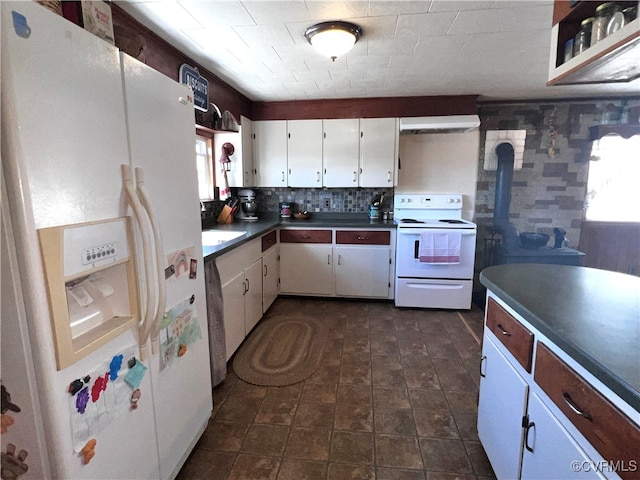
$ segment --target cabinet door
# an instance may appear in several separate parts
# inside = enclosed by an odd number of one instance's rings
[[[554,480],[560,478],[583,479],[600,479],[605,478],[592,467],[597,464],[596,461],[590,460],[584,452],[552,413],[543,403],[536,393],[532,393],[529,399],[528,414],[530,425],[525,432],[525,445],[530,448],[525,448],[523,452],[521,480]],[[582,468],[573,469],[571,465],[577,465]]]
[[[262,316],[262,297],[263,293],[262,286],[262,261],[258,260],[245,270],[244,274],[245,280],[245,294],[244,298],[245,308],[244,324],[245,328],[245,335],[248,335],[251,330],[255,326]]]
[[[359,119],[332,119],[323,121],[323,157],[324,187],[358,187],[359,151]]]
[[[245,310],[244,303],[245,282],[244,273],[241,273],[226,284],[222,286],[222,290],[224,306],[223,310],[224,314],[225,337],[226,353],[226,361],[230,358],[245,338]]]
[[[334,248],[335,276],[335,285],[336,295],[355,297],[369,297],[388,298],[390,283],[389,273],[390,251],[389,247],[373,246],[340,246]]]
[[[322,153],[323,139],[322,120],[294,120],[292,121],[287,121],[287,134],[288,148],[287,152],[288,172],[288,185],[291,187],[322,187]]]
[[[360,154],[359,187],[393,187],[394,183],[398,151],[397,147],[399,130],[396,118],[369,118],[360,120]]]
[[[332,295],[334,291],[333,275],[332,246],[319,244],[280,244],[281,292],[286,293],[314,295]]]
[[[244,183],[247,176],[245,172],[245,149],[242,140],[242,134],[237,132],[227,132],[223,133],[218,133],[214,134],[213,143],[213,154],[215,173],[219,180],[219,184],[223,183],[220,170],[221,166],[218,160],[220,157],[223,143],[231,143],[234,147],[234,153],[230,157],[229,170],[227,173],[227,177],[230,187],[242,187],[249,186]]]
[[[286,124],[286,120],[272,120],[270,121],[257,121],[253,122],[253,130],[255,135],[254,152],[255,186],[260,187],[287,187],[287,145]]]
[[[250,187],[254,186],[254,170],[253,147],[253,122],[249,119],[241,115],[240,133],[241,135],[242,159],[242,185],[237,185],[240,187]],[[214,155],[214,160],[216,159]]]
[[[263,278],[262,279],[263,289],[262,308],[264,314],[279,295],[279,278],[280,274],[279,269],[279,246],[275,246],[266,251],[262,259]]]
[[[523,444],[523,434],[522,419],[525,414],[527,405],[528,386],[525,381],[495,345],[491,334],[485,331],[483,342],[480,389],[479,396],[477,428],[479,437],[496,475],[499,479],[518,479],[519,475]]]

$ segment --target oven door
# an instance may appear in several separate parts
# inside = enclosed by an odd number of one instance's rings
[[[400,227],[397,231],[396,266],[396,277],[451,279],[472,279],[474,270],[476,234],[475,228],[463,229],[452,229]],[[420,262],[418,252],[421,233],[427,230],[434,233],[461,232],[460,255],[460,262],[456,264],[432,264]]]

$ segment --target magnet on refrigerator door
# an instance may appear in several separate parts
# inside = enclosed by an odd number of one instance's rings
[[[137,346],[131,346],[101,363],[81,379],[77,379],[71,382],[68,388],[72,386],[77,387],[80,381],[84,386],[74,394],[69,390],[69,409],[71,418],[72,438],[75,451],[80,452],[89,440],[98,436],[107,426],[124,413],[130,410],[131,395],[134,388],[125,379],[130,371],[128,363],[123,360],[133,358],[137,350]],[[136,362],[135,366],[142,366],[141,362]],[[123,373],[115,375],[116,372]]]
[[[194,297],[193,295],[183,300],[166,312],[160,327],[160,369],[162,370],[170,366],[174,359],[182,356],[186,353],[188,345],[192,344],[202,338],[198,319],[194,304]]]
[[[174,267],[173,275],[175,279],[188,275],[190,279],[196,276],[191,277],[193,266],[191,265],[193,257],[194,247],[189,247],[171,253],[167,255],[168,263]]]

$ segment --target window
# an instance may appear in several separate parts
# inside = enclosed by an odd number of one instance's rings
[[[214,190],[215,174],[213,166],[212,147],[212,143],[211,139],[202,136],[196,135],[196,146],[195,144],[198,179],[199,194],[200,200],[214,200]]]
[[[591,221],[640,222],[640,189],[638,185],[640,178],[640,159],[637,154],[640,150],[640,134],[625,139],[617,135],[607,135],[593,143],[589,167],[585,219]]]

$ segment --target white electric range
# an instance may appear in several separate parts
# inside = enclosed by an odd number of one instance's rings
[[[477,226],[472,222],[462,219],[462,208],[463,200],[461,194],[421,194],[395,194],[394,199],[394,221],[397,225],[396,267],[395,288],[395,305],[399,307],[411,307],[457,309],[471,309]],[[453,236],[459,235],[459,257],[452,261],[430,262],[420,255],[423,232]]]

